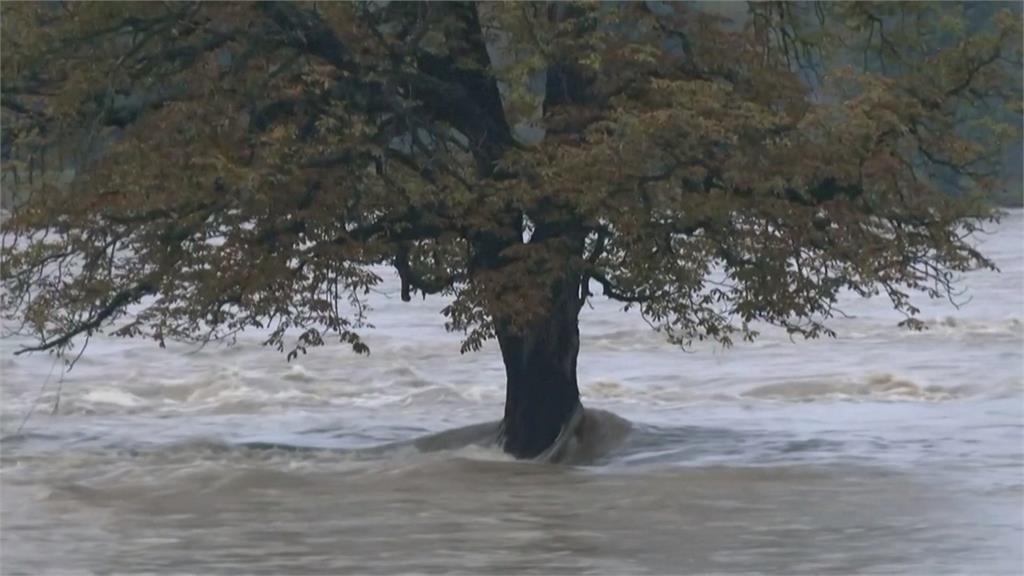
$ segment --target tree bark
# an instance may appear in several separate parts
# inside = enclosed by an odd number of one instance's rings
[[[580,308],[579,275],[568,271],[564,278],[551,288],[551,306],[546,317],[523,330],[511,331],[498,327],[497,335],[506,371],[506,402],[501,428],[501,439],[504,450],[517,458],[535,458],[549,448],[572,418],[580,403],[576,375],[579,346],[578,316]]]

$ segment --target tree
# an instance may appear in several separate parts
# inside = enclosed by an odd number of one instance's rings
[[[887,296],[915,327],[912,292],[952,298],[957,272],[993,265],[971,245],[969,236],[993,215],[976,197],[991,187],[1001,145],[1020,134],[983,111],[1007,101],[1021,111],[1017,87],[1010,82],[1020,57],[1020,19],[999,11],[984,31],[956,37],[955,12],[946,4],[755,4],[745,27],[681,3],[666,4],[274,3],[3,3],[2,76],[5,170],[32,174],[32,160],[50,149],[75,158],[76,177],[58,186],[44,180],[4,224],[3,315],[38,341],[21,351],[61,350],[94,333],[199,341],[226,339],[247,328],[267,329],[266,344],[293,356],[334,340],[366,353],[357,331],[366,325],[365,293],[380,280],[373,265],[390,264],[401,278],[403,300],[417,293],[447,295],[446,327],[465,332],[464,353],[496,337],[506,366],[507,395],[500,436],[506,452],[532,458],[548,448],[580,409],[576,375],[579,313],[598,285],[608,297],[638,310],[674,344],[756,338],[758,323],[776,324],[806,338],[832,333],[826,325],[840,291]],[[902,63],[897,72],[837,66],[834,46],[856,46]],[[867,8],[917,20],[900,34],[880,36]],[[940,183],[955,173],[960,199],[941,193]]]

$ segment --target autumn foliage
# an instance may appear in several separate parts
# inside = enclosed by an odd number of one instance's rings
[[[268,344],[291,354],[339,339],[361,353],[366,291],[380,281],[378,264],[394,266],[402,277],[403,295],[444,293],[446,326],[466,333],[466,350],[498,336],[508,364],[532,358],[545,370],[575,372],[577,314],[594,289],[639,311],[674,343],[755,337],[758,324],[776,324],[808,337],[824,333],[841,291],[886,297],[913,322],[912,292],[948,298],[958,272],[992,265],[969,240],[990,213],[982,200],[999,182],[997,165],[1006,144],[1019,139],[1020,13],[990,8],[974,30],[963,5],[952,3],[755,3],[739,22],[683,3],[292,3],[3,3],[2,78],[4,171],[24,184],[34,172],[31,196],[4,221],[3,314],[44,349],[60,349],[93,332],[183,340],[225,339],[246,328],[264,329]],[[75,165],[73,178],[46,180],[42,157]]]

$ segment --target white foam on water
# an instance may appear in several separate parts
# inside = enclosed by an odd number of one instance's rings
[[[309,382],[316,381],[318,377],[302,366],[298,364],[290,364],[289,367],[288,372],[282,376],[282,380],[290,381]]]
[[[954,400],[965,397],[971,393],[970,389],[962,386],[949,388],[933,385],[923,385],[896,375],[883,373],[870,375],[864,379],[856,379],[814,380],[776,383],[756,387],[743,393],[743,397],[783,401],[807,402],[812,401],[924,401],[930,402]]]
[[[137,407],[144,404],[145,400],[123,390],[107,388],[88,390],[75,404],[82,405],[87,405],[106,404],[116,406],[131,408]]]

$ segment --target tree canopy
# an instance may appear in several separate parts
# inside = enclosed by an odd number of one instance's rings
[[[547,318],[566,288],[578,313],[596,283],[606,296],[638,310],[674,343],[754,337],[761,321],[810,337],[824,333],[841,291],[884,295],[913,322],[912,292],[948,298],[958,271],[992,266],[968,238],[991,213],[981,200],[996,185],[1002,149],[1020,138],[1020,14],[991,8],[980,26],[956,3],[752,3],[744,24],[686,3],[399,3],[395,2],[131,3],[4,3],[2,7],[2,93],[4,172],[23,182],[34,176],[31,196],[3,222],[3,316],[39,342],[28,349],[60,349],[91,333],[206,341],[253,327],[268,330],[267,344],[293,354],[335,340],[366,352],[357,332],[367,324],[365,297],[383,263],[399,271],[403,296],[444,293],[446,326],[466,333],[465,350],[503,332],[518,333]],[[47,155],[51,165],[73,164],[73,178],[44,178]]]

